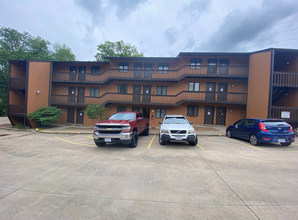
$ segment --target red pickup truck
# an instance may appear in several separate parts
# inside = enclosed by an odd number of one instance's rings
[[[109,118],[107,120],[99,122],[95,124],[94,129],[93,136],[95,144],[100,147],[106,145],[106,143],[117,143],[128,144],[129,147],[133,148],[137,147],[138,141],[138,135],[142,133],[146,136],[150,135],[149,134],[149,119],[143,117],[142,113],[138,112],[117,112]]]

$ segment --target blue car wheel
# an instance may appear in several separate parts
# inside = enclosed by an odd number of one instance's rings
[[[250,136],[250,143],[255,146],[261,145],[260,144],[260,143],[257,138],[256,135],[252,134]]]

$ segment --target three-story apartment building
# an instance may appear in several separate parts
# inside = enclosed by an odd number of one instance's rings
[[[249,53],[218,53],[182,52],[176,57],[115,57],[109,58],[109,62],[86,62],[82,61],[62,62],[36,61],[32,60],[22,61],[10,61],[8,103],[7,113],[12,124],[25,123],[33,127],[37,126],[36,121],[28,119],[26,115],[42,106],[56,106],[64,111],[60,118],[60,123],[68,123],[92,125],[96,122],[88,118],[83,110],[89,105],[98,104],[106,106],[109,110],[110,115],[118,111],[139,111],[149,118],[151,125],[157,125],[165,114],[182,114],[195,124],[229,125],[239,119],[247,117],[262,118],[280,118],[284,116],[287,121],[295,126],[298,121],[298,95],[298,50],[286,49],[266,49],[266,50]]]

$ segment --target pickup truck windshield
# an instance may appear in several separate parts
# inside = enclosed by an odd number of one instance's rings
[[[135,113],[117,113],[115,114],[108,119],[110,120],[134,120],[135,118]]]
[[[187,120],[183,117],[169,117],[164,119],[164,124],[188,124]]]

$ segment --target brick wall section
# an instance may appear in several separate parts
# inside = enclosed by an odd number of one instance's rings
[[[256,53],[250,56],[250,62],[248,86],[248,96],[246,116],[248,118],[267,118],[268,116],[269,93],[270,79],[271,55],[271,51],[266,52]]]
[[[29,65],[28,84],[28,88],[27,113],[30,113],[35,111],[39,109],[39,107],[43,107],[48,106],[49,92],[49,87],[50,67],[51,63],[49,62],[30,62]],[[37,90],[41,91],[38,95]]]

